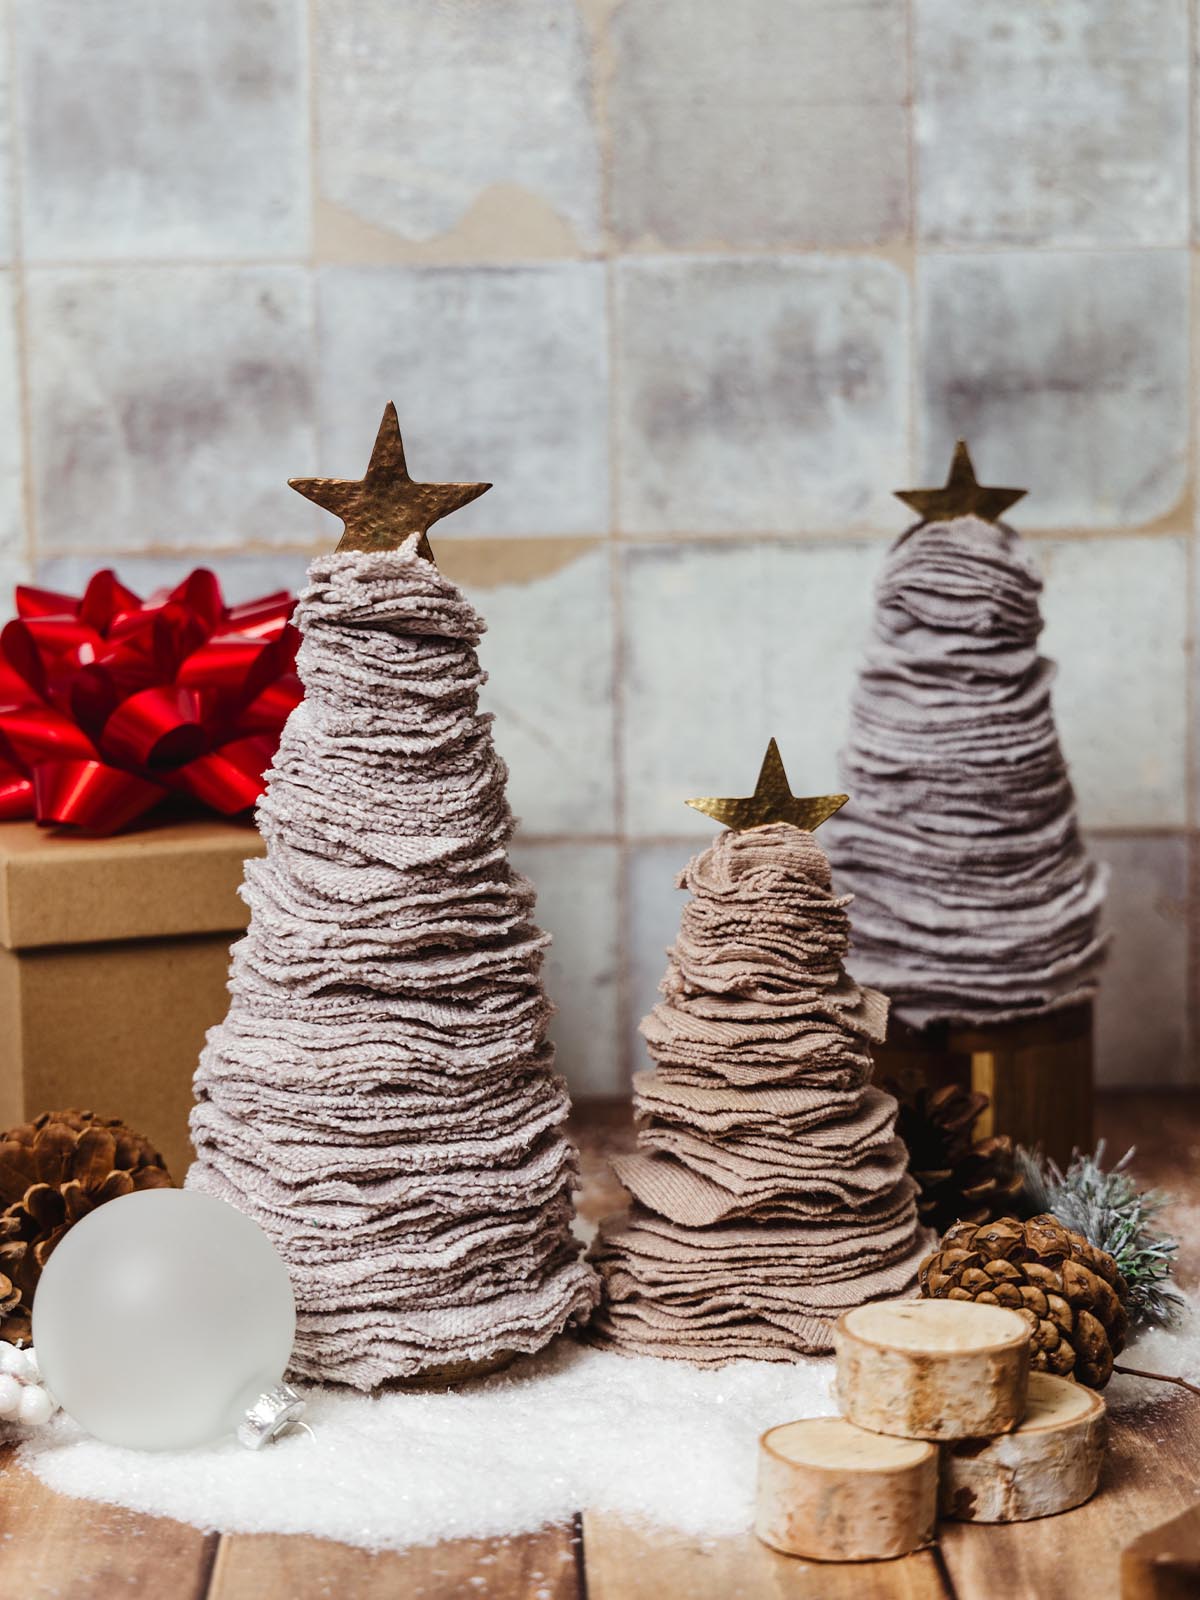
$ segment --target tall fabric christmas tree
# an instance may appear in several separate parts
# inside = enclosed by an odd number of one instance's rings
[[[288,720],[257,816],[269,853],[245,869],[250,929],[233,953],[229,1016],[211,1033],[196,1076],[192,1132],[198,1155],[186,1182],[231,1202],[263,1225],[289,1268],[298,1306],[295,1372],[368,1389],[390,1379],[446,1379],[477,1373],[539,1346],[595,1302],[595,1281],[571,1234],[578,1161],[562,1130],[569,1103],[545,1034],[551,1010],[540,982],[547,937],[533,925],[534,889],[507,861],[513,821],[505,796],[506,773],[477,700],[484,679],[475,650],[484,625],[458,588],[436,569],[425,531],[489,486],[416,484],[408,477],[394,408],[389,406],[362,482],[299,480],[292,486],[343,518],[346,531],[335,553],[314,561],[295,619],[304,637],[297,664],[307,695]]]
[[[838,883],[855,895],[854,971],[891,996],[893,1018],[919,1029],[933,1023],[993,1024],[1061,1010],[1093,997],[1102,947],[1098,929],[1105,879],[1083,852],[1067,768],[1059,745],[1051,705],[1052,665],[1038,654],[1041,584],[1016,533],[999,518],[1024,492],[978,484],[965,444],[959,442],[945,487],[899,494],[922,519],[893,545],[879,582],[874,630],[853,704],[842,775],[855,801],[829,828],[828,843]]]
[[[830,1347],[832,1322],[847,1307],[912,1291],[925,1243],[895,1126],[896,1101],[871,1085],[871,1043],[884,1037],[888,1002],[876,991],[858,986],[843,970],[849,939],[848,897],[832,893],[829,862],[812,833],[847,797],[795,798],[772,740],[752,798],[688,802],[729,826],[713,845],[689,863],[677,883],[691,892],[657,1004],[641,1026],[657,1070],[634,1078],[638,1150],[612,1164],[635,1202],[627,1212],[603,1223],[593,1254],[604,1281],[604,1299],[593,1326],[597,1340],[629,1353],[672,1356],[712,1366],[743,1357],[785,1360]]]

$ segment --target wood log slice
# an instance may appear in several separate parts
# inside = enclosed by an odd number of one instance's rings
[[[856,1561],[886,1559],[906,1554],[930,1542],[937,1516],[937,1449],[922,1441],[886,1437],[861,1430],[839,1417],[801,1420],[772,1428],[760,1437],[756,1532],[761,1541],[784,1553],[821,1561]]]
[[[946,1444],[943,1453],[940,1492],[940,1514],[954,1520],[999,1523],[1026,1521],[1068,1510],[1085,1502],[1097,1489],[1106,1439],[1106,1405],[1096,1392],[1063,1377],[1036,1372],[1030,1375],[1026,1417],[1013,1432],[990,1439],[958,1440]]]
[[[884,1434],[935,1440],[987,1437],[1013,1430],[1024,1414],[1030,1362],[1030,1330],[1025,1318],[1015,1311],[986,1303],[945,1299],[875,1302],[843,1312],[834,1329],[839,1404],[845,1416],[858,1426]]]

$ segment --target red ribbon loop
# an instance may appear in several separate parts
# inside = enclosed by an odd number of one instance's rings
[[[300,637],[289,621],[294,601],[282,591],[230,608],[225,605],[216,575],[200,567],[174,588],[143,601],[109,570],[94,574],[82,598],[22,585],[16,595],[17,618],[0,631],[0,821],[32,816],[45,825],[68,825],[103,835],[127,826],[174,792],[227,816],[246,809],[257,800],[284,723],[304,692],[292,670]]]

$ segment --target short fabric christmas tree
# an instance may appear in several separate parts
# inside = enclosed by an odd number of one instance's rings
[[[843,965],[849,942],[848,897],[833,894],[829,862],[812,832],[846,797],[793,798],[773,740],[752,798],[688,802],[729,825],[710,847],[688,863],[677,884],[691,891],[656,1006],[641,1024],[656,1070],[634,1078],[638,1150],[612,1164],[634,1200],[630,1210],[603,1223],[592,1255],[603,1277],[604,1299],[592,1327],[597,1341],[628,1353],[672,1356],[711,1366],[744,1357],[787,1360],[830,1347],[833,1320],[847,1307],[912,1291],[928,1236],[918,1226],[912,1182],[895,1129],[896,1101],[871,1084],[871,1043],[885,1037],[887,1001],[848,977]]]
[[[540,977],[548,937],[533,925],[534,887],[511,868],[506,850],[514,825],[488,717],[477,708],[483,674],[475,651],[484,625],[459,589],[436,569],[425,536],[429,524],[489,486],[415,484],[408,478],[394,408],[388,407],[366,478],[357,483],[313,479],[293,485],[344,518],[347,531],[336,553],[314,561],[295,618],[304,638],[297,664],[307,695],[288,720],[258,812],[267,858],[247,864],[244,893],[253,917],[232,958],[230,1013],[211,1033],[196,1076],[192,1132],[198,1155],[186,1182],[229,1201],[262,1224],[287,1265],[297,1298],[296,1373],[370,1389],[390,1379],[463,1377],[538,1348],[595,1302],[596,1284],[571,1233],[578,1160],[562,1129],[570,1106],[546,1033],[551,1011]]]
[[[1024,491],[980,486],[961,441],[945,488],[900,493],[923,519],[892,547],[879,582],[874,629],[856,692],[841,773],[854,802],[830,824],[827,841],[838,884],[855,895],[854,972],[890,994],[894,1017],[916,1028],[939,1022],[982,1024],[1031,1017],[1091,999],[1103,946],[1099,930],[1105,875],[1087,859],[1079,833],[1074,797],[1050,705],[1054,666],[1038,654],[1041,583],[1015,531],[999,518]]]

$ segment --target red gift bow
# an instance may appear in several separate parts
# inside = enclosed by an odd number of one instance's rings
[[[231,608],[225,605],[216,575],[199,567],[171,591],[160,591],[144,602],[107,569],[92,576],[82,599],[28,586],[16,587],[17,617],[0,631],[0,820],[34,817],[40,825],[70,825],[97,835],[116,832],[174,793],[185,795],[225,815],[251,807],[264,788],[263,773],[275,753],[283,724],[304,693],[293,668],[300,635],[289,621],[295,601],[283,590]]]

